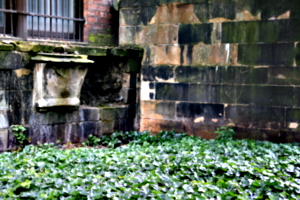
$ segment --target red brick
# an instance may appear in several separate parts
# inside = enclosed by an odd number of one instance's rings
[[[110,6],[108,6],[100,5],[99,7],[99,11],[110,12]]]
[[[87,17],[86,20],[88,24],[93,24],[97,23],[97,18],[95,17]]]
[[[98,23],[103,24],[109,24],[109,20],[104,18],[98,18]]]

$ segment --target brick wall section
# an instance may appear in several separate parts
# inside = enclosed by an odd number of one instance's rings
[[[113,16],[112,13],[111,8],[112,10],[112,4],[110,0],[84,0],[84,16],[86,20],[84,27],[84,41],[89,43],[92,44],[100,46],[110,46],[115,45],[117,44],[115,36],[113,27],[114,27],[113,21],[113,17],[117,17],[118,19],[118,16]]]
[[[300,4],[299,0],[284,1],[280,0],[266,1],[255,0],[251,1],[237,0],[151,0],[147,1],[139,0],[122,0],[120,14],[120,45],[140,45],[146,49],[142,65],[141,100],[141,130],[149,130],[153,133],[157,133],[162,129],[167,130],[186,131],[191,134],[209,138],[216,137],[213,133],[217,126],[232,125],[236,127],[240,138],[244,137],[281,142],[300,141],[300,105],[299,101],[300,91],[300,83],[298,79],[300,72],[300,61],[299,50],[300,32],[298,27],[300,23]]]

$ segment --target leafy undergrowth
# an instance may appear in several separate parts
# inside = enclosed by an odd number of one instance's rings
[[[132,142],[127,145],[122,145],[117,148],[103,148],[99,149],[82,147],[70,149],[61,149],[52,145],[32,146],[27,146],[20,152],[4,153],[0,154],[0,199],[145,199],[300,199],[300,147],[296,144],[276,144],[267,142],[244,140],[206,140],[199,138],[183,136],[173,137],[172,138],[148,139],[142,142]]]

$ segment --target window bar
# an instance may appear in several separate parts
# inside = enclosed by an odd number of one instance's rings
[[[81,37],[81,22],[77,22],[77,24],[75,26],[77,30],[73,32],[75,32],[75,35],[78,29],[78,37],[74,37],[74,40],[80,41]],[[79,5],[77,6],[78,8],[77,13],[77,17],[81,17],[81,3],[78,1],[75,2]]]
[[[13,26],[14,28],[13,23],[13,14],[12,13],[8,14],[10,15],[10,25],[11,29],[10,27],[11,32],[11,36],[14,36],[14,30]],[[13,4],[12,0],[10,0],[9,3],[9,9],[13,9]],[[5,19],[4,21],[6,21]]]
[[[65,39],[64,34],[64,24],[65,20],[63,18],[62,22],[62,26],[61,24],[62,28],[62,39]],[[66,1],[62,1],[62,16],[65,17],[64,8],[64,2]]]
[[[40,17],[39,16],[37,17],[38,23],[37,21],[38,29],[38,39],[40,39]],[[40,13],[40,1],[38,0],[37,3],[37,13]]]
[[[50,16],[50,39],[52,39],[52,19]],[[52,15],[52,0],[50,0],[50,15]]]
[[[58,30],[58,20],[56,17],[56,38],[59,39]],[[58,17],[58,7],[57,2],[58,4],[57,0],[55,0],[56,2],[56,6],[55,4],[56,10],[56,14]]]
[[[44,32],[43,36],[44,34],[44,39],[47,39],[46,32],[47,34],[46,29],[46,17],[43,17],[44,21]],[[47,14],[47,12],[46,7],[47,9],[46,2],[47,4],[46,0],[44,0],[44,13]]]
[[[69,28],[70,24],[70,20],[67,20],[67,37],[69,41],[70,39],[70,32]],[[68,15],[66,16],[71,17],[70,14],[70,5],[68,5]],[[70,4],[70,1],[68,1],[68,4]]]
[[[32,21],[31,28],[32,34],[32,38],[34,38],[34,16],[32,16]],[[34,0],[31,0],[32,4],[31,5],[31,13],[35,12],[34,11]]]

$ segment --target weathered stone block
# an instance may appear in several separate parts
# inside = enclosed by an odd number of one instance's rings
[[[154,81],[155,79],[155,68],[152,66],[147,65],[143,65],[141,70],[142,72],[142,80],[145,81]]]
[[[22,69],[13,70],[10,77],[12,79],[8,82],[10,82],[10,89],[13,90],[33,90],[33,71],[32,69],[20,68]]]
[[[222,98],[221,91],[221,86],[219,85],[214,85],[190,84],[189,88],[188,89],[188,101],[193,102],[210,103],[214,103],[218,104],[222,103],[221,96]]]
[[[14,51],[0,51],[0,69],[17,69],[23,67],[22,59],[23,55],[22,53]]]
[[[210,44],[211,42],[211,34],[213,26],[213,24],[209,23],[211,24],[181,24],[179,27],[178,43],[181,44],[197,44],[200,42],[202,42],[206,44]]]
[[[127,118],[128,116],[129,109],[128,107],[130,106],[126,105],[123,105],[116,107],[116,117],[119,119]]]
[[[174,82],[174,68],[171,66],[161,65],[156,67],[155,68],[155,74],[156,80],[162,81],[166,81]],[[172,80],[173,78],[173,81]]]
[[[293,103],[293,107],[295,107],[299,108],[300,106],[300,87],[296,87],[294,88]]]
[[[191,55],[185,55],[187,56],[191,56],[192,58],[192,64],[195,65],[220,65],[224,66],[237,65],[237,61],[238,49],[236,44],[217,44],[209,45],[201,44],[201,43],[197,45],[194,45],[192,50]]]
[[[1,110],[5,110],[8,109],[8,96],[6,94],[5,90],[0,90],[0,108]]]
[[[151,1],[141,1],[141,4],[146,4],[151,5],[145,7],[142,5],[141,10],[140,16],[141,22],[145,25],[147,25],[150,21],[154,15],[156,11],[155,2],[155,0]]]
[[[178,66],[177,68],[176,66],[175,73],[176,81],[186,83],[193,83],[202,82],[201,80],[202,74],[205,74],[205,69],[207,68],[203,67],[185,66]]]
[[[132,25],[133,26],[139,25],[141,21],[141,12],[140,8],[125,8],[120,10],[120,21],[119,19],[120,26]]]
[[[141,116],[142,118],[157,119],[168,119],[172,120],[175,116],[175,102],[171,102],[149,101],[141,101],[141,108],[140,106],[141,112]]]
[[[33,104],[32,106],[32,90],[23,90],[21,96],[22,94],[21,99],[22,97],[21,106],[23,108],[32,108]]]
[[[201,23],[195,14],[194,8],[194,4],[183,4],[176,2],[172,2],[168,4],[163,4],[158,7],[155,14],[152,18],[150,22],[150,24],[176,24],[183,23],[187,24],[194,23]]]
[[[136,27],[132,26],[124,27],[126,26],[120,26],[119,29],[119,42],[122,46],[123,45],[135,44],[136,31]]]
[[[179,28],[178,25],[158,25],[154,40],[154,44],[177,44],[178,42],[178,32]]]
[[[295,62],[296,60],[296,65],[299,66],[300,64],[300,43],[297,43],[296,50],[296,57]]]
[[[114,120],[116,117],[116,108],[114,107],[100,107],[99,110],[100,120],[106,120],[104,121],[110,120]]]
[[[251,91],[252,93],[251,87],[246,85],[223,85],[221,86],[220,87],[219,93],[221,101],[222,102],[228,104],[248,104],[252,103],[252,96]]]
[[[79,126],[82,127],[82,129],[81,127],[83,133],[84,139],[88,138],[89,135],[101,136],[100,130],[101,128],[101,122],[93,121],[95,122],[89,121],[86,122],[80,123],[79,122]],[[102,123],[103,125],[103,122]]]
[[[162,130],[166,131],[170,131],[174,130],[177,132],[182,132],[186,131],[184,124],[179,121],[173,120],[152,119],[143,119],[142,117],[141,122],[141,126],[140,131],[150,131],[152,135],[153,134],[157,134]]]
[[[95,121],[99,120],[100,116],[99,115],[99,109],[94,107],[80,107],[79,110],[79,121]]]
[[[158,100],[170,100],[183,101],[187,101],[188,99],[189,89],[189,85],[187,84],[180,83],[176,84],[162,83],[157,83],[156,86],[156,94],[155,99]]]
[[[49,143],[50,141],[54,141],[55,144],[57,139],[52,133],[53,131],[53,126],[49,125],[37,125],[35,126],[31,126],[29,130],[29,136],[31,139],[31,143],[34,144]]]
[[[120,1],[120,7],[135,7],[140,6],[140,0],[124,0]]]
[[[8,128],[9,126],[9,121],[7,113],[7,110],[0,110],[0,129]]]
[[[226,1],[212,0],[210,3],[209,9],[210,14],[210,18],[223,18],[233,20],[235,17],[235,2],[233,1]],[[227,9],[224,9],[225,8]]]
[[[300,126],[300,109],[292,108],[288,108],[286,111],[286,127],[289,128],[294,129],[298,129],[300,128],[299,124]]]
[[[100,124],[100,129],[102,134],[112,134],[114,132],[115,124],[115,120],[110,120],[112,121],[101,121]]]
[[[277,143],[287,143],[300,142],[299,133],[299,131],[282,130],[274,130],[258,128],[252,128],[236,127],[235,129],[238,134],[235,136],[239,139],[246,139],[244,138],[255,140],[265,140]]]
[[[0,89],[7,90],[9,89],[11,84],[12,84],[10,80],[11,80],[11,72],[13,71],[9,70],[0,70],[0,80],[3,80],[1,81],[0,82]]]
[[[149,7],[152,6],[158,6],[160,2],[160,0],[154,0],[148,1],[140,0],[140,4],[142,7],[149,6]]]
[[[299,85],[300,83],[300,79],[297,77],[300,77],[300,69],[299,67],[277,66],[273,66],[268,68],[268,79],[267,83],[269,84],[282,85]]]
[[[222,43],[255,43],[262,42],[267,43],[284,42],[288,42],[299,41],[300,37],[300,31],[298,28],[299,20],[293,19],[294,20],[287,19],[285,20],[274,20],[262,21],[240,22],[236,22],[222,23]]]
[[[176,116],[180,118],[191,118],[195,123],[204,122],[207,124],[214,123],[218,123],[219,119],[223,118],[224,112],[224,105],[220,104],[216,104],[190,103],[179,103],[176,105],[177,113],[176,111]]]
[[[294,89],[293,87],[277,86],[253,86],[251,89],[251,93],[252,97],[251,98],[251,102],[255,105],[277,106],[292,106],[294,100],[290,97],[292,97],[294,93]]]
[[[245,85],[224,85],[221,89],[220,95],[221,95],[222,102],[226,103],[249,104],[257,105],[276,106],[291,106],[293,102],[292,98],[294,91],[293,87],[276,86],[272,86],[252,85],[253,86]]]
[[[2,152],[6,150],[7,150],[8,144],[8,133],[7,129],[0,129],[0,152]]]
[[[233,106],[229,106],[225,107],[225,118],[231,122],[232,123],[240,126],[249,127],[269,128],[272,129],[284,128],[285,122],[285,108],[274,107],[254,106],[243,106],[231,105]]]
[[[293,66],[296,53],[294,46],[294,43],[275,43],[273,44],[239,44],[238,47],[238,61],[240,64],[253,65],[288,65]]]
[[[158,45],[160,46],[155,46],[155,51],[152,53],[155,53],[154,57],[152,57],[154,61],[154,64],[161,65],[180,65],[180,46],[176,45],[168,45],[166,46],[162,45]]]
[[[137,27],[136,32],[137,32],[136,43],[136,44],[143,45],[149,45],[154,44],[155,39],[157,34],[157,26],[155,25],[150,25],[146,26],[141,26]]]

